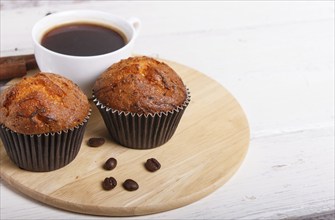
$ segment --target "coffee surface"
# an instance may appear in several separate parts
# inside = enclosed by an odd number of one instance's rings
[[[43,46],[52,51],[67,55],[80,56],[89,56],[100,55],[112,52],[117,50],[121,48],[126,45],[126,41],[123,33],[113,28],[104,26],[98,24],[84,23],[71,23],[54,28],[47,32],[43,37],[41,42],[42,46]]]

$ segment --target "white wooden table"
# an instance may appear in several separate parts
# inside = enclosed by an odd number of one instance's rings
[[[334,15],[334,1],[307,1],[283,2],[279,1],[195,2],[187,1],[183,2],[171,1],[158,2],[124,1],[120,2],[104,1],[64,1],[11,3],[1,0],[1,56],[32,53],[32,46],[30,32],[33,24],[47,13],[71,9],[96,9],[110,12],[126,18],[133,16],[140,18],[142,22],[142,29],[133,52],[175,61],[198,70],[219,82],[235,96],[246,112],[251,127],[251,141],[248,154],[240,169],[228,183],[202,200],[178,209],[153,215],[133,217],[137,219],[272,219],[318,217],[334,219]],[[12,188],[1,180],[1,219],[103,219],[104,217],[83,215],[60,210],[35,201]]]

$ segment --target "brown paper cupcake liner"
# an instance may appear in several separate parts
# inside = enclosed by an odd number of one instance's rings
[[[190,101],[190,93],[188,88],[187,91],[187,97],[184,104],[170,111],[146,115],[121,111],[110,108],[106,106],[97,99],[93,92],[93,101],[101,114],[110,135],[114,141],[126,147],[136,149],[151,149],[162,145],[168,141],[172,137],[176,130],[183,114]]]
[[[8,156],[17,166],[25,170],[37,172],[43,172],[55,170],[63,167],[70,163],[77,155],[80,149],[85,129],[89,118],[91,114],[91,110],[82,123],[71,129],[65,130],[59,132],[34,135],[27,135],[15,132],[1,124],[0,129],[0,136]]]

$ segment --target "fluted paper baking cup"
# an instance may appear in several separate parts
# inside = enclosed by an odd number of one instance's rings
[[[19,167],[25,170],[37,172],[42,172],[55,170],[65,166],[75,159],[80,149],[85,129],[91,113],[90,112],[83,122],[74,128],[53,133],[48,133],[33,135],[28,135],[15,132],[1,124],[0,129],[0,136],[5,148],[7,154],[12,161]]]
[[[93,92],[93,101],[97,107],[113,140],[125,147],[136,149],[151,149],[162,145],[168,141],[172,137],[176,130],[184,112],[190,101],[190,93],[187,88],[187,97],[184,104],[170,111],[151,114],[140,114],[121,111],[110,108],[106,106],[97,99]]]

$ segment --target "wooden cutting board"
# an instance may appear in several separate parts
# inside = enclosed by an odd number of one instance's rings
[[[249,141],[249,129],[246,117],[239,104],[229,92],[217,82],[190,68],[173,62],[165,61],[181,76],[191,93],[191,101],[183,116],[175,134],[169,142],[157,148],[149,150],[136,150],[123,147],[110,140],[107,130],[97,109],[92,103],[93,112],[87,127],[81,149],[75,160],[65,167],[55,171],[42,173],[37,173],[21,170],[12,163],[7,156],[2,143],[0,141],[1,163],[1,178],[15,189],[37,200],[55,207],[75,212],[97,215],[114,216],[126,216],[150,214],[174,209],[191,203],[201,199],[226,183],[237,170],[242,162],[247,152]],[[147,159],[155,157],[162,165],[161,169],[153,173],[148,172],[144,167],[144,163]],[[108,176],[112,176],[118,181],[118,185],[111,191],[104,191],[101,186],[101,182]],[[88,147],[86,143],[89,138],[95,136],[100,136],[106,138],[107,142],[103,146],[96,148]],[[136,191],[128,192],[123,189],[122,182],[129,178],[138,182],[140,188]],[[102,166],[109,157],[117,158],[118,166],[112,171],[103,170]]]

